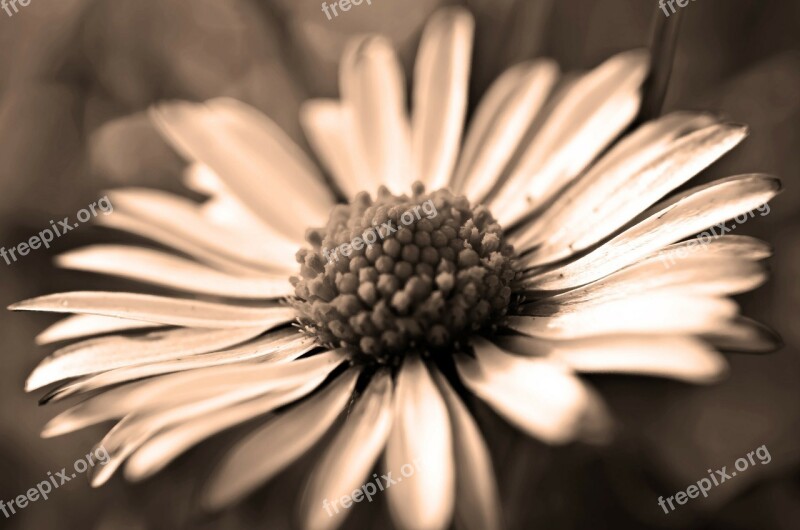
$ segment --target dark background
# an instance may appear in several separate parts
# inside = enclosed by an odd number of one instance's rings
[[[698,180],[756,171],[782,176],[786,188],[766,217],[757,216],[735,233],[756,235],[775,245],[771,282],[740,299],[745,312],[779,330],[787,346],[767,356],[733,355],[731,378],[713,387],[696,387],[659,380],[609,377],[592,379],[609,402],[620,425],[618,440],[604,451],[580,446],[552,449],[519,434],[476,401],[474,407],[493,454],[507,520],[511,528],[800,528],[800,321],[800,211],[800,3],[795,0],[699,0],[683,8],[675,65],[665,105],[667,109],[709,109],[751,126],[751,137]],[[450,2],[431,0],[372,0],[328,22],[317,0],[34,0],[11,18],[0,10],[0,245],[11,247],[98,199],[106,188],[128,183],[175,189],[182,162],[162,143],[140,112],[161,98],[202,99],[219,95],[233,95],[262,109],[302,143],[297,117],[298,104],[307,97],[336,94],[336,60],[349,34],[380,30],[395,40],[409,73],[421,26],[434,8]],[[145,484],[129,485],[119,478],[95,491],[83,479],[73,481],[6,520],[0,515],[0,527],[24,529],[79,528],[282,528],[290,526],[306,461],[301,461],[237,509],[211,518],[194,509],[197,489],[234,431],[203,445]],[[592,67],[616,51],[646,45],[656,6],[650,0],[467,0],[478,20],[472,102],[500,70],[521,59],[545,54],[558,59],[564,70]],[[22,393],[25,376],[49,350],[34,346],[32,338],[51,318],[2,312],[0,325],[3,344],[0,386],[0,499],[10,500],[84,455],[106,431],[97,427],[52,440],[39,440],[38,431],[61,407],[37,407],[37,397]],[[54,270],[49,262],[56,252],[94,241],[100,229],[86,226],[57,240],[53,250],[38,249],[10,266],[0,260],[0,304],[54,291],[114,286],[91,277]],[[655,500],[675,493],[765,443],[772,463],[757,466],[666,516]],[[390,528],[383,498],[353,510],[346,528]]]

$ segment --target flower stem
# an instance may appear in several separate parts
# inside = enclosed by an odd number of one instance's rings
[[[650,48],[650,71],[643,87],[643,98],[640,113],[636,120],[637,124],[657,117],[661,114],[672,71],[680,24],[684,10],[679,8],[668,16],[656,5],[651,31]]]

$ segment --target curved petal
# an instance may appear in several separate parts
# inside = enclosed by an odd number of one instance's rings
[[[536,316],[511,316],[506,319],[506,326],[524,334],[537,337],[555,339],[577,338],[618,333],[667,333],[690,334],[710,332],[737,315],[738,307],[734,302],[728,299],[701,296],[683,293],[666,292],[648,293],[607,301],[603,299],[561,306],[532,305],[529,310],[540,314]],[[550,307],[558,308],[552,313]]]
[[[653,290],[669,288],[672,294],[682,293],[706,296],[718,296],[742,293],[758,287],[766,277],[766,268],[757,262],[768,257],[771,253],[768,244],[748,236],[721,236],[708,242],[694,239],[670,245],[638,262],[598,280],[555,296],[538,300],[543,304],[565,304],[600,299],[609,300],[634,295]]]
[[[529,213],[538,209],[558,191],[573,180],[631,121],[638,110],[641,97],[639,90],[647,71],[647,55],[644,51],[636,50],[618,54],[562,90],[551,112],[520,158],[517,164],[497,194],[489,198],[488,206],[503,226],[509,227]]]
[[[508,68],[499,75],[493,82],[479,101],[476,109],[470,119],[463,146],[460,153],[457,168],[449,185],[454,192],[467,192],[465,184],[465,174],[474,161],[497,117],[508,104],[509,100],[518,90],[525,73],[529,71],[531,62],[523,62]],[[474,186],[491,187],[494,183],[489,184],[481,182]]]
[[[292,295],[295,291],[285,275],[264,275],[260,277],[244,277],[228,274],[190,260],[162,252],[146,248],[121,245],[95,245],[75,250],[62,254],[56,258],[57,265],[65,268],[118,276],[134,280],[188,292],[246,299],[276,299]]]
[[[263,219],[254,214],[225,184],[223,180],[210,168],[204,164],[196,162],[189,165],[185,170],[183,176],[184,185],[196,192],[210,197],[199,208],[199,212],[213,225],[244,238],[277,248],[296,247],[298,243],[293,241],[275,228],[266,224]]]
[[[466,530],[493,530],[502,528],[499,493],[489,451],[474,419],[441,373],[434,370],[434,375],[448,408],[453,428],[453,440],[456,463],[456,515],[457,527]]]
[[[539,60],[520,64],[510,68],[497,79],[479,105],[468,131],[461,157],[451,185],[458,192],[463,192],[471,201],[480,202],[497,182],[531,124],[538,115],[558,77],[558,65],[551,60]]]
[[[455,359],[458,372],[466,386],[510,422],[531,435],[551,444],[562,444],[580,436],[595,438],[604,437],[609,428],[609,421],[601,400],[576,378],[570,372],[565,365],[544,359],[525,358],[505,353],[496,346],[482,339],[474,341],[476,359],[461,355]]]
[[[608,275],[647,256],[663,247],[737,215],[748,212],[767,202],[781,190],[780,181],[773,177],[755,174],[732,177],[697,187],[657,205],[643,215],[643,220],[583,257],[564,266],[535,275],[529,284],[530,288],[538,290],[560,290],[585,284]]]
[[[767,278],[766,268],[757,262],[726,256],[714,256],[688,255],[682,259],[670,261],[669,254],[654,258],[650,258],[621,270],[597,281],[550,298],[543,299],[542,303],[552,303],[567,304],[602,299],[608,301],[644,293],[661,292],[667,288],[671,294],[681,294],[705,296],[720,296],[737,294],[749,291],[761,285]]]
[[[764,260],[772,255],[772,249],[768,243],[752,236],[736,235],[717,235],[709,240],[704,240],[699,237],[669,245],[642,261],[646,262],[657,259],[663,262],[665,254],[668,258],[680,259],[691,256],[713,259],[737,259],[752,261]]]
[[[380,185],[384,185],[396,193],[407,193],[413,181],[409,172],[410,131],[406,109],[405,82],[402,68],[390,42],[381,35],[356,38],[349,42],[343,54],[340,69],[340,86],[343,108],[351,116],[343,123],[352,123],[359,155],[356,169],[367,171],[357,177],[358,182],[373,182],[372,187],[362,190],[374,194]]]
[[[133,414],[125,417],[105,436],[99,445],[105,448],[110,457],[101,469],[95,469],[91,481],[93,487],[97,487],[105,483],[126,459],[161,431],[214,413],[252,398],[263,395],[266,391],[255,384],[241,387],[222,394],[143,416]],[[314,383],[319,383],[321,378]]]
[[[235,381],[235,385],[229,386],[222,392],[207,389],[201,398],[192,399],[168,408],[162,408],[148,414],[142,414],[137,411],[123,418],[104,438],[100,445],[108,451],[109,458],[102,468],[95,468],[91,483],[96,487],[106,482],[127,458],[160,431],[185,422],[262,395],[276,388],[296,386],[313,381],[320,382],[337,365],[335,357],[332,362],[321,365],[316,371],[306,371],[300,379],[286,379],[279,381],[270,381],[260,377],[253,381]],[[291,363],[284,365],[272,365],[273,371],[305,363]],[[218,381],[218,374],[214,374]]]
[[[313,378],[308,382],[286,389],[277,389],[255,399],[217,410],[199,417],[182,422],[154,436],[133,453],[127,462],[124,472],[128,480],[139,481],[147,478],[160,471],[176,458],[193,446],[222,431],[291,403],[309,394],[325,379],[325,375]]]
[[[95,335],[99,335],[114,332],[157,327],[162,326],[156,323],[93,315],[75,315],[61,319],[38,334],[35,340],[37,344],[41,345]]]
[[[653,146],[645,145],[635,154],[624,156],[613,150],[607,156],[613,160],[621,158],[617,164],[598,162],[576,186],[557,199],[549,210],[556,212],[555,218],[538,220],[530,227],[525,227],[514,243],[521,251],[541,243],[528,262],[532,265],[554,261],[587,248],[614,232],[668,193],[686,182],[741,142],[746,135],[746,127],[730,124],[708,124],[708,116],[665,117],[650,126],[660,136],[652,141]],[[638,137],[648,137],[655,134],[645,125],[631,136],[631,144],[643,143]],[[630,148],[623,141],[617,149],[624,151]]]
[[[339,377],[327,387],[307,400],[278,416],[235,445],[214,473],[204,497],[205,504],[213,510],[236,502],[289,465],[314,445],[332,425],[350,399],[359,373],[357,369],[351,369]]]
[[[117,209],[114,215],[99,217],[101,223],[113,226],[119,213],[129,214],[149,224],[166,231],[179,238],[255,268],[262,273],[268,271],[294,271],[298,267],[293,256],[300,245],[286,238],[272,237],[267,239],[252,241],[250,232],[226,229],[212,224],[205,218],[201,207],[192,201],[175,195],[151,189],[137,188],[126,188],[108,192]],[[298,218],[302,224],[305,218]]]
[[[42,361],[31,374],[26,382],[26,391],[34,390],[60,380],[125,367],[191,356],[214,351],[244,342],[264,332],[264,328],[223,329],[181,328],[162,331],[155,331],[139,336],[113,336],[89,339],[60,349]]]
[[[223,179],[228,188],[255,214],[264,219],[268,226],[276,227],[295,241],[302,241],[307,226],[323,226],[335,199],[312,164],[295,144],[268,118],[260,112],[240,102],[224,97],[201,104],[182,102],[163,103],[151,108],[151,115],[158,128],[177,150],[192,161],[204,163]]]
[[[563,362],[577,372],[631,374],[670,378],[687,382],[702,384],[716,382],[727,373],[728,365],[724,357],[708,346],[702,339],[686,336],[656,335],[611,335],[572,340],[547,340],[519,335],[504,338],[498,342],[502,347],[515,352],[539,357],[544,356]]]
[[[360,191],[374,191],[377,181],[370,175],[356,143],[356,130],[352,113],[347,111],[342,103],[335,100],[317,99],[306,101],[301,108],[300,120],[311,145],[333,175],[335,180],[349,200],[353,200]]]
[[[455,479],[454,460],[450,419],[440,391],[436,387],[422,360],[415,356],[410,356],[405,360],[398,376],[395,398],[395,422],[386,447],[385,464],[389,471],[396,473],[407,465],[415,466],[415,472],[399,487],[386,488],[392,518],[398,527],[404,529],[424,528],[430,530],[447,528],[452,517],[455,499]]]
[[[298,386],[318,376],[325,377],[345,360],[336,352],[324,352],[307,358],[290,362],[258,363],[243,362],[230,365],[201,368],[179,372],[123,385],[93,396],[65,411],[51,420],[44,429],[43,436],[50,437],[67,433],[107,420],[121,418],[133,413],[144,415],[185,405],[247,386],[256,386],[263,392]]]
[[[16,303],[9,306],[11,310],[90,314],[139,320],[167,325],[204,328],[231,328],[262,327],[266,329],[291,321],[295,318],[293,309],[285,306],[251,307],[133,293],[90,291],[77,291],[46,295]]]
[[[666,154],[637,174],[636,178],[630,180],[603,203],[591,207],[592,219],[574,220],[572,226],[582,227],[577,233],[560,234],[561,239],[552,238],[527,261],[531,265],[554,261],[588,248],[619,229],[667,193],[698,173],[736,145],[745,137],[746,129],[739,126],[721,125],[706,128],[690,134],[679,142],[674,151]],[[665,175],[669,178],[656,180]],[[592,192],[596,197],[598,192]]]
[[[569,220],[585,216],[603,203],[591,191],[606,200],[623,186],[628,184],[643,167],[674,149],[676,142],[687,135],[715,124],[714,118],[706,114],[675,112],[644,124],[620,140],[567,189],[540,215],[523,225],[513,236],[520,249],[541,244],[557,232],[565,234],[572,230],[580,230],[580,227],[569,227],[565,225]]]
[[[339,510],[334,503],[332,512],[328,500],[335,501],[358,490],[371,470],[384,448],[392,426],[392,411],[393,383],[387,371],[377,373],[351,411],[343,427],[328,446],[312,474],[304,493],[300,511],[303,529],[330,530],[340,526],[349,512],[345,509]]]
[[[766,353],[775,351],[783,345],[783,341],[777,333],[763,324],[745,317],[739,317],[725,326],[703,335],[703,338],[719,349],[727,351],[745,353]]]
[[[415,66],[413,97],[412,140],[412,152],[415,174],[430,190],[439,189],[449,183],[459,149],[466,111],[474,27],[474,18],[465,8],[446,8],[437,11],[426,25],[421,40]]]
[[[172,231],[171,227],[161,226],[156,222],[142,219],[135,215],[129,215],[121,211],[115,211],[113,216],[98,218],[98,224],[110,228],[123,231],[140,236],[159,243],[171,249],[185,253],[201,261],[221,270],[236,274],[248,276],[258,275],[275,268],[275,264],[254,262],[238,253],[233,254],[222,242],[227,240],[220,240],[213,237],[206,237],[204,230],[193,235]],[[287,272],[292,270],[287,262],[277,267]]]
[[[260,363],[291,361],[317,347],[314,339],[308,336],[299,334],[296,329],[292,328],[271,333],[257,340],[235,348],[196,356],[188,356],[175,359],[123,367],[77,379],[59,387],[49,396],[49,400],[62,399],[70,395],[96,390],[116,384],[167,373],[184,371],[238,363],[257,359]]]

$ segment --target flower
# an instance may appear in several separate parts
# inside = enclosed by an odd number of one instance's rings
[[[166,139],[192,163],[186,173],[187,187],[210,198],[202,204],[155,190],[125,189],[110,193],[115,213],[99,218],[101,224],[148,238],[183,255],[143,247],[100,245],[69,252],[57,260],[64,267],[115,275],[194,295],[190,298],[114,292],[77,292],[48,295],[15,304],[12,309],[73,313],[38,336],[39,343],[86,339],[58,350],[35,369],[26,384],[29,391],[59,382],[44,401],[100,390],[47,423],[43,436],[54,436],[112,419],[119,420],[101,442],[111,458],[93,477],[93,485],[103,484],[121,464],[129,480],[148,478],[198,442],[258,416],[266,420],[231,449],[215,471],[204,498],[212,509],[236,502],[296,460],[331,430],[332,437],[309,480],[302,501],[302,523],[307,528],[332,528],[341,524],[348,510],[326,511],[323,504],[360,488],[382,454],[387,471],[420,461],[411,480],[386,492],[393,519],[402,528],[445,528],[455,515],[470,528],[499,527],[499,500],[488,449],[461,396],[471,391],[519,429],[550,444],[608,439],[612,421],[601,399],[577,374],[607,372],[667,377],[697,383],[716,381],[727,369],[719,349],[764,350],[772,345],[766,329],[740,316],[729,296],[758,287],[767,277],[760,262],[770,254],[766,244],[746,236],[722,235],[666,268],[659,255],[692,246],[690,236],[764,204],[781,189],[778,179],[759,174],[730,177],[665,197],[738,144],[747,130],[702,113],[672,113],[640,126],[616,141],[636,116],[648,61],[640,50],[616,55],[589,73],[560,82],[556,64],[542,59],[513,66],[492,85],[475,112],[463,141],[473,24],[467,11],[451,7],[435,14],[424,31],[415,68],[412,117],[406,115],[403,72],[388,41],[380,36],[360,37],[348,45],[341,63],[341,100],[309,100],[301,114],[308,139],[335,179],[331,187],[304,154],[266,117],[236,100],[216,99],[205,103],[169,102],[154,107],[152,117]]]

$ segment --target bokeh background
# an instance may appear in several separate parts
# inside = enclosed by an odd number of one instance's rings
[[[740,300],[745,312],[777,329],[787,345],[766,356],[731,355],[732,375],[720,385],[700,388],[657,380],[604,377],[593,380],[612,407],[620,426],[617,441],[605,450],[577,446],[553,449],[522,436],[475,400],[474,407],[493,454],[509,528],[637,528],[800,529],[800,225],[800,3],[795,0],[702,0],[685,6],[665,109],[708,109],[752,126],[746,142],[698,178],[702,180],[760,170],[782,176],[786,190],[772,202],[769,216],[757,216],[735,233],[756,235],[775,245],[771,282]],[[304,146],[297,118],[298,103],[309,97],[336,94],[336,61],[347,37],[358,32],[378,31],[389,35],[400,51],[408,73],[424,19],[440,5],[455,3],[436,0],[373,0],[328,21],[318,0],[34,0],[11,18],[0,10],[0,245],[10,247],[96,200],[108,188],[129,183],[177,190],[182,162],[158,137],[142,113],[150,103],[165,98],[202,99],[220,95],[235,96],[265,111]],[[76,479],[7,520],[0,515],[0,529],[292,528],[297,493],[308,461],[301,461],[240,507],[220,515],[202,514],[195,505],[198,488],[233,434],[224,435],[188,453],[159,476],[133,486],[118,478],[97,491]],[[648,0],[464,0],[478,18],[471,98],[472,104],[504,67],[526,58],[548,54],[561,62],[565,70],[591,67],[618,51],[647,44],[656,4]],[[50,349],[33,346],[32,337],[52,319],[42,315],[1,313],[2,367],[0,374],[0,499],[9,500],[84,455],[105,432],[99,427],[52,440],[41,440],[37,435],[47,419],[64,407],[37,407],[37,396],[22,393],[25,376]],[[112,282],[51,268],[52,255],[108,235],[88,225],[63,236],[51,250],[38,249],[10,266],[0,260],[0,304],[54,291],[115,286]],[[667,516],[656,504],[658,495],[671,495],[765,443],[773,459],[768,465],[758,465]],[[390,528],[383,499],[354,509],[346,528]]]

